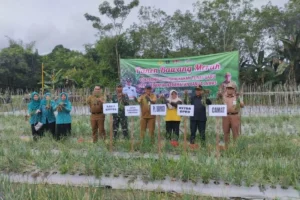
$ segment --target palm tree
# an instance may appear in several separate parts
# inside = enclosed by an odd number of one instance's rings
[[[272,83],[274,78],[275,73],[274,68],[275,63],[273,62],[272,55],[268,56],[269,57],[264,57],[264,51],[260,51],[258,54],[257,59],[258,57],[257,61],[252,55],[252,62],[249,62],[249,60],[243,61],[240,65],[240,79],[243,83],[248,84],[252,84],[254,83],[259,84],[263,84]]]
[[[290,39],[282,38],[280,39],[283,44],[283,50],[279,50],[279,52],[281,55],[283,57],[288,61],[290,69],[288,78],[290,83],[293,84],[295,84],[300,81],[300,76],[296,77],[297,71],[300,70],[300,64],[299,66],[300,58],[300,30],[298,30],[295,34],[290,37]]]
[[[55,70],[52,70],[52,73],[49,73],[45,71],[44,72],[46,80],[44,84],[44,88],[46,89],[50,89],[54,90],[59,87],[64,87],[72,85],[76,85],[78,83],[73,79],[68,77],[68,76],[65,77],[64,78],[62,69],[58,70],[60,71],[55,72]],[[41,82],[38,84],[42,84]]]

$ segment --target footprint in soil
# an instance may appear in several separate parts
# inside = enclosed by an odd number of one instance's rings
[[[30,176],[35,179],[40,176],[40,173],[38,172],[34,173]]]
[[[216,185],[217,185],[221,184],[217,181],[214,181],[215,186]]]
[[[261,192],[265,192],[266,191],[266,187],[263,185],[259,185],[259,189]]]
[[[47,178],[48,177],[50,173],[49,172],[45,172],[43,176],[43,178]]]

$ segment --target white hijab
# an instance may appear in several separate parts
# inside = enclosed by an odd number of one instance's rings
[[[183,101],[178,97],[178,93],[176,90],[171,90],[169,94],[169,98],[166,100],[168,101],[167,106],[169,109],[175,109],[175,107],[174,107],[169,103],[173,103],[171,102],[176,103],[179,101]],[[177,95],[177,96],[174,100],[172,97],[172,94],[174,91]]]

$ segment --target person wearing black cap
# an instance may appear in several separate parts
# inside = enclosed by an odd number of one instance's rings
[[[121,124],[123,135],[125,139],[129,139],[128,132],[128,121],[126,116],[125,115],[125,106],[129,105],[129,99],[127,94],[122,93],[122,84],[117,84],[116,89],[116,93],[112,95],[111,99],[108,99],[109,102],[114,103],[118,103],[118,109],[119,107],[118,114],[113,114],[113,125],[114,139],[117,139],[118,135],[119,124]]]
[[[210,99],[206,98],[205,99],[203,87],[200,85],[195,88],[195,96],[191,97],[189,101],[187,95],[186,91],[185,94],[184,103],[194,105],[194,116],[190,117],[190,132],[191,130],[190,143],[192,145],[196,144],[195,143],[196,134],[197,130],[200,132],[200,138],[203,145],[205,145],[205,133],[207,117],[206,114],[206,105],[211,105],[212,103]]]
[[[127,94],[130,100],[133,100],[138,97],[137,96],[136,88],[130,84],[132,84],[132,82],[131,78],[127,78],[126,81],[126,86],[124,87],[122,92],[125,94]]]
[[[153,115],[151,115],[150,105],[153,104],[155,104],[157,99],[156,95],[152,93],[152,89],[151,85],[146,85],[145,89],[145,93],[141,95],[138,99],[138,103],[139,103],[141,107],[141,111],[140,130],[140,135],[141,139],[143,139],[147,128],[148,127],[152,142],[154,142],[154,138],[155,122],[156,117]]]

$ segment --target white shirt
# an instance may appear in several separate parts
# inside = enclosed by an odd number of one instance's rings
[[[126,86],[124,87],[122,92],[125,94],[127,94],[130,100],[133,100],[135,96],[136,98],[137,96],[136,88],[133,86]]]

